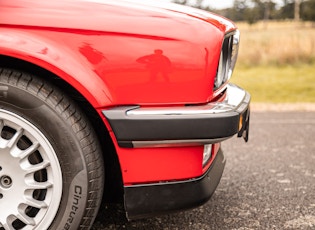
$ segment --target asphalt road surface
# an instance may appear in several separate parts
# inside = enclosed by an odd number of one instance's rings
[[[238,230],[261,229],[315,229],[315,112],[256,112],[251,115],[250,141],[245,144],[242,140],[235,137],[223,144],[223,148],[227,161],[222,179],[216,191],[208,203],[198,208],[182,212],[147,219],[128,222],[124,217],[122,206],[107,206],[106,210],[102,210],[92,229],[144,229],[153,230],[157,229],[172,230],[192,229],[196,230],[207,229],[233,229]]]

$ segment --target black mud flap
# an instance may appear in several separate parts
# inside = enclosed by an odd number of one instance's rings
[[[248,108],[247,111],[240,115],[240,119],[244,120],[243,121],[243,123],[242,127],[238,133],[238,137],[243,137],[246,143],[247,141],[248,143],[249,135],[250,118],[250,108]]]

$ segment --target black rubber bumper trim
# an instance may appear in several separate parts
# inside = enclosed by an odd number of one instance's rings
[[[225,165],[225,159],[223,153],[220,149],[215,158],[214,161],[208,171],[200,178],[181,182],[162,183],[145,185],[129,186],[125,186],[125,207],[128,219],[136,219],[182,210],[196,207],[201,205],[208,201],[214,192],[220,181]]]
[[[187,115],[175,114],[164,116],[158,115],[150,116],[144,115],[128,116],[128,111],[140,108],[135,106],[119,107],[103,111],[104,116],[108,119],[120,147],[134,147],[132,142],[141,141],[186,140],[219,139],[223,140],[233,136],[239,132],[239,124],[241,116],[246,117],[249,110],[250,96],[247,92],[244,98],[238,107],[231,111],[220,113]]]

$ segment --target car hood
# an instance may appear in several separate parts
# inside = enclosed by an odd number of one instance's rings
[[[152,25],[152,30],[148,31],[146,26],[146,33],[153,35],[162,36],[161,31],[157,29],[159,25],[170,22],[170,19],[182,25],[186,25],[191,24],[191,17],[209,22],[224,32],[234,29],[235,27],[231,22],[219,16],[193,8],[188,7],[156,0],[98,0],[61,0],[49,1],[27,0],[1,0],[0,5],[0,24],[58,28],[67,29],[75,29],[113,32],[137,34],[143,34],[143,26],[138,22],[142,22],[147,25]],[[168,36],[171,31],[167,31]],[[119,20],[114,19],[119,18]]]
[[[89,87],[90,93],[98,86],[102,92],[106,92],[106,96],[96,96],[96,98],[107,98],[111,102],[103,101],[99,102],[98,107],[114,104],[186,104],[205,103],[216,97],[213,88],[215,78],[223,40],[226,33],[236,29],[233,23],[223,18],[207,12],[179,5],[164,2],[157,0],[153,1],[145,0],[140,1],[132,0],[59,0],[49,1],[27,0],[0,0],[0,23],[2,27],[15,28],[22,32],[16,35],[19,39],[18,48],[34,60],[43,58],[58,71],[54,72],[58,75],[60,69],[69,76],[74,76],[84,86]],[[86,86],[86,76],[96,76],[92,79],[102,79],[102,85],[91,82]],[[156,64],[152,59],[157,54],[163,54],[163,61]],[[86,74],[79,73],[71,66],[79,66],[86,70]],[[52,54],[45,54],[47,46]],[[62,59],[55,59],[57,56]]]

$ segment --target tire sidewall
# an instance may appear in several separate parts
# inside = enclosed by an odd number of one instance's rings
[[[62,195],[57,213],[49,229],[79,229],[80,224],[85,210],[88,197],[88,174],[83,150],[81,148],[79,139],[74,131],[70,121],[66,119],[67,115],[58,113],[53,105],[28,92],[20,87],[1,82],[0,79],[0,108],[16,114],[27,120],[40,130],[49,141],[54,150],[59,162],[62,173]]]

